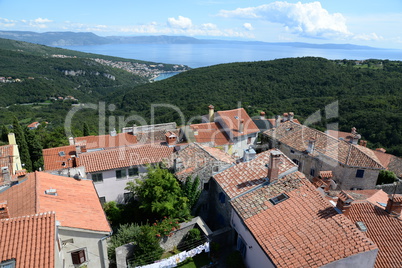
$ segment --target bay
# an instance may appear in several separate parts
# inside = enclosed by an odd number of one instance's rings
[[[194,68],[204,67],[224,63],[261,61],[292,57],[304,57],[308,56],[321,57],[329,59],[344,59],[357,60],[372,59],[395,60],[402,60],[402,50],[392,49],[368,48],[361,47],[357,48],[336,48],[333,46],[330,48],[318,47],[308,47],[285,45],[266,43],[257,44],[241,43],[228,43],[224,44],[111,44],[99,45],[77,46],[67,46],[63,48],[85,52],[113,56],[160,63],[181,64]]]

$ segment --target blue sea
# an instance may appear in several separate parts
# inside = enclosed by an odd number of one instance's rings
[[[351,49],[327,48],[320,47],[316,48],[264,43],[259,44],[239,43],[231,44],[112,44],[100,45],[78,46],[67,46],[63,48],[91,53],[155,62],[160,63],[181,64],[186,65],[192,68],[197,68],[225,63],[240,62],[246,62],[272,60],[281,58],[310,56],[321,57],[329,59],[350,59],[354,60],[375,59],[402,60],[402,50],[390,49],[376,49],[360,47]],[[158,79],[164,79],[174,74],[167,74]]]

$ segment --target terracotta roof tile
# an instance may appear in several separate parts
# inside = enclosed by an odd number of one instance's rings
[[[44,169],[45,170],[57,170],[74,166],[74,162],[73,158],[76,154],[76,146],[74,145],[70,145],[68,146],[64,146],[53,148],[43,149]],[[63,167],[63,163],[65,164]],[[70,160],[67,159],[72,159]]]
[[[370,152],[368,148],[361,146],[352,144],[343,140],[339,140],[329,135],[317,130],[293,122],[287,121],[287,122],[280,124],[279,127],[265,131],[264,134],[277,140],[282,143],[287,145],[294,149],[302,152],[306,152],[308,145],[308,141],[311,137],[315,139],[315,143],[313,152],[308,154],[315,156],[323,155],[331,158],[339,162],[348,166],[372,168],[377,169],[382,169],[384,168],[379,159]]]
[[[54,257],[55,255],[55,214],[51,212],[46,213],[0,220],[0,262],[6,260],[15,259],[16,268],[34,267],[53,268],[55,261]]]
[[[342,214],[338,214],[332,206],[315,189],[302,173],[296,171],[280,179],[273,184],[265,185],[233,200],[232,205],[262,248],[277,267],[320,267],[330,263],[356,254],[373,250],[377,248],[374,243],[358,230],[356,226]],[[284,193],[290,198],[274,205],[268,200]]]
[[[230,144],[229,138],[226,135],[224,131],[223,131],[218,123],[213,122],[211,123],[207,123],[195,124],[189,125],[193,132],[196,131],[198,132],[197,136],[195,133],[194,135],[195,141],[198,143],[211,143],[215,146]]]
[[[220,119],[224,122],[225,126],[220,127],[225,128],[230,132],[233,137],[236,137],[250,134],[259,132],[259,129],[247,113],[244,108],[233,109],[235,110],[220,111],[216,112],[215,121]],[[244,129],[242,133],[240,131],[240,121],[244,119]]]
[[[191,143],[185,148],[175,153],[175,159],[181,161],[181,167],[177,168],[176,174],[179,179],[183,179],[201,170],[210,168],[211,172],[210,177],[212,174],[212,167],[219,163],[217,162],[228,164],[234,164],[236,160],[231,156],[216,148],[207,147],[197,143]],[[170,165],[173,166],[173,161],[171,161]]]
[[[50,211],[55,211],[57,220],[61,223],[61,226],[91,230],[105,232],[110,232],[110,228],[101,205],[92,180],[76,180],[72,178],[54,175],[43,172],[36,172],[27,174],[27,179],[19,183],[0,193],[0,200],[7,200],[10,217],[17,217]],[[49,195],[44,192],[50,189],[56,189],[57,195]]]
[[[214,178],[220,186],[230,198],[233,198],[265,182],[268,175],[268,170],[267,166],[270,162],[270,153],[275,150],[270,150],[256,155],[256,158],[247,162],[243,162],[225,170],[214,176]],[[297,165],[292,162],[288,157],[283,154],[282,157],[282,162],[279,167],[279,174],[283,174],[291,169],[297,169]]]
[[[367,228],[367,232],[364,233],[373,241],[377,244],[379,250],[375,264],[375,268],[398,268],[402,267],[402,256],[401,252],[402,246],[402,219],[390,216],[383,208],[370,202],[353,202],[347,217],[355,223],[359,221],[364,223]]]
[[[145,144],[143,145],[131,146],[99,151],[89,152],[80,154],[77,162],[79,166],[85,166],[86,172],[94,172],[114,169],[161,162],[172,155],[174,148],[162,145],[150,144]]]
[[[101,148],[114,148],[124,146],[132,145],[137,143],[137,138],[136,136],[131,134],[132,133],[119,133],[115,135],[117,136],[106,135],[92,136],[76,137],[74,140],[76,145],[85,145],[87,150]]]

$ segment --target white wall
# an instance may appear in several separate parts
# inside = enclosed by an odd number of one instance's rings
[[[246,266],[249,268],[261,267],[268,268],[275,267],[273,263],[269,259],[265,253],[249,231],[247,230],[237,213],[232,209],[232,217],[231,224],[234,229],[243,240],[246,244],[246,252],[244,261]]]
[[[116,176],[116,171],[121,169],[110,170],[101,172],[94,172],[87,175],[88,179],[92,179],[92,174],[97,173],[103,173],[103,182],[94,182],[94,185],[97,191],[99,197],[105,197],[107,202],[111,201],[115,201],[119,203],[124,203],[124,193],[129,193],[125,189],[128,181],[133,181],[138,178],[144,175],[147,171],[145,166],[138,166],[139,171],[139,175],[131,177],[128,176],[128,171],[126,167],[126,177],[117,179]]]
[[[106,239],[101,239],[108,235],[108,233],[102,232],[95,232],[87,230],[74,229],[74,228],[59,227],[59,236],[62,242],[71,239],[73,240],[73,242],[69,242],[62,246],[63,254],[65,258],[65,268],[75,267],[72,261],[71,252],[73,252],[81,249],[85,249],[87,262],[86,263],[88,268],[107,268],[108,266]]]

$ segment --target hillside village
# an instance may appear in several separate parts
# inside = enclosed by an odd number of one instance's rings
[[[21,162],[19,149],[14,133],[8,133],[9,145],[0,146],[0,267],[179,267],[190,260],[202,258],[207,260],[200,267],[402,267],[402,182],[402,159],[387,153],[384,148],[369,149],[355,127],[350,125],[351,133],[332,130],[322,132],[302,124],[291,111],[267,119],[265,111],[253,118],[242,108],[220,111],[211,105],[206,107],[202,123],[178,126],[173,122],[152,125],[127,127],[120,130],[112,129],[108,135],[70,137],[66,146],[43,149],[44,170],[28,173]],[[140,231],[168,225],[150,236],[158,245],[141,256],[141,262],[135,259],[143,248],[139,240],[115,244],[122,229],[106,208],[112,205],[122,208],[135,204],[137,210],[146,206],[140,189],[159,174],[164,174],[168,187],[194,185],[198,193],[189,215],[181,216],[179,210],[160,219],[149,219],[149,225]],[[393,172],[397,178],[394,183],[378,184],[378,177],[384,171]],[[190,195],[173,203],[179,207],[191,199]],[[159,192],[165,185],[152,185],[151,191]],[[126,222],[137,222],[126,214],[121,214]],[[162,252],[158,257],[154,257],[154,252]]]

